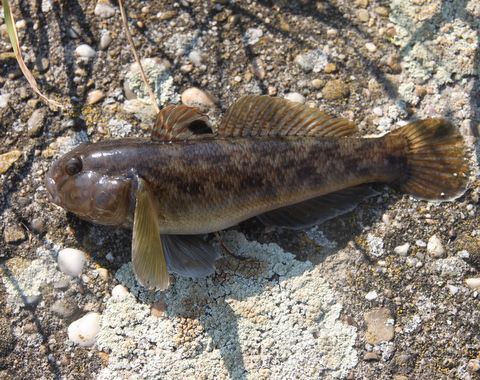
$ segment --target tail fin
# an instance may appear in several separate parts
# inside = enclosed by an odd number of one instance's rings
[[[463,139],[457,128],[444,119],[427,119],[411,123],[394,131],[389,135],[396,136],[402,136],[406,139],[407,149],[406,153],[407,167],[407,173],[402,182],[397,183],[398,187],[403,191],[421,199],[436,200],[451,200],[460,196],[465,192],[468,180],[469,167]]]

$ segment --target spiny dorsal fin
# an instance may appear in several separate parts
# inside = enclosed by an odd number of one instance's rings
[[[279,136],[305,136],[328,137],[341,137],[354,134],[357,130],[352,121],[340,118],[334,118],[315,108],[281,98],[250,95],[241,98],[228,109],[217,131],[218,136],[225,137]]]
[[[161,110],[157,117],[155,124],[152,130],[151,136],[151,140],[164,141],[185,140],[212,135],[212,130],[209,121],[208,116],[200,112],[200,110],[196,108],[183,105],[169,105]]]

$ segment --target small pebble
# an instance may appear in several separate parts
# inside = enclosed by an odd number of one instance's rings
[[[57,262],[61,271],[64,273],[73,277],[77,277],[81,275],[86,260],[85,253],[77,249],[70,248],[66,248],[59,251]]]
[[[30,117],[27,122],[27,133],[29,137],[31,137],[38,136],[43,128],[44,127],[47,115],[47,109],[45,108],[40,108],[36,110],[35,110]]]
[[[99,47],[101,50],[105,50],[108,48],[112,41],[111,33],[108,31],[104,31],[101,36],[100,41]]]
[[[324,72],[328,74],[329,74],[337,72],[337,67],[335,63],[328,63],[325,65]]]
[[[410,244],[409,243],[405,243],[405,244],[395,247],[394,250],[395,253],[401,256],[407,256],[410,246]]]
[[[94,58],[96,54],[95,50],[90,46],[86,44],[82,44],[77,47],[75,51],[76,55],[77,55],[82,58],[89,59]]]
[[[160,300],[153,304],[152,305],[150,311],[151,311],[151,315],[155,317],[159,317],[163,316],[166,310],[166,303],[162,300]]]
[[[357,16],[358,20],[364,23],[366,23],[368,22],[370,17],[369,14],[368,10],[364,9],[361,9],[357,11]]]
[[[293,92],[285,94],[284,98],[290,101],[299,103],[303,104],[306,100],[304,96],[297,92]]]
[[[72,303],[62,299],[54,302],[50,308],[51,311],[58,316],[62,318],[67,319],[73,316],[76,312],[78,310],[76,306]]]
[[[196,50],[192,50],[189,54],[188,57],[191,63],[197,67],[202,65],[202,56],[200,52]]]
[[[480,290],[480,277],[476,277],[478,278],[469,278],[465,280],[466,285],[472,289],[475,290]]]
[[[87,105],[91,105],[95,104],[99,102],[105,98],[105,95],[103,91],[99,90],[93,90],[88,93],[86,101]]]
[[[377,48],[376,45],[370,42],[369,42],[365,44],[366,49],[370,52],[372,52],[370,53],[376,52]]]
[[[185,90],[181,95],[182,103],[188,106],[194,107],[198,107],[201,111],[205,112],[215,107],[216,103],[216,99],[209,93],[198,88],[193,87]]]
[[[108,2],[108,1],[103,0],[99,0],[96,5],[94,11],[95,15],[101,18],[109,18],[115,15],[115,8],[111,6]]]
[[[369,292],[365,295],[365,297],[366,299],[370,301],[374,300],[378,297],[378,293],[374,290]]]
[[[388,17],[389,15],[389,9],[386,7],[380,6],[375,8],[375,12],[379,15],[383,17]]]
[[[278,92],[276,87],[272,86],[270,86],[267,88],[267,92],[269,96],[275,96],[277,93]]]
[[[427,243],[423,242],[425,241],[420,240],[416,240],[415,244],[419,247],[423,248],[427,246]]]
[[[349,86],[343,81],[338,79],[334,79],[336,80],[331,80],[327,81],[322,91],[323,97],[327,100],[335,100],[347,97],[349,96],[350,92]]]
[[[99,277],[105,281],[109,280],[108,279],[109,273],[107,269],[103,268],[96,268],[96,272],[98,273]]]
[[[374,352],[367,352],[366,354],[365,352],[364,359],[366,361],[376,361],[380,360],[380,358],[378,354]]]
[[[432,257],[436,258],[440,258],[444,256],[445,254],[445,250],[440,239],[437,235],[432,235],[428,241],[427,246],[427,251]]]
[[[26,238],[26,234],[23,228],[19,226],[13,225],[15,226],[7,226],[4,231],[4,239],[7,244],[16,244],[21,242],[25,240]]]
[[[75,321],[68,326],[68,336],[70,340],[79,345],[83,347],[87,347],[92,346],[95,344],[97,334],[100,330],[101,317],[100,314],[93,312],[87,314],[81,318]]]
[[[120,285],[116,285],[112,290],[112,297],[116,299],[122,299],[126,297],[129,293],[128,289],[124,286],[119,284]]]
[[[4,174],[18,159],[21,155],[23,153],[19,150],[13,150],[11,151],[6,153],[0,154],[0,174]]]
[[[456,295],[458,293],[459,289],[459,288],[453,285],[447,285],[447,289],[448,289],[451,295]]]
[[[325,83],[326,82],[320,79],[313,79],[311,83],[312,87],[316,89],[319,89],[323,87]]]

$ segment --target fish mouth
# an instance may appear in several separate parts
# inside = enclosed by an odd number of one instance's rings
[[[45,183],[48,195],[49,200],[54,203],[58,205],[60,205],[61,200],[58,194],[58,189],[56,183],[54,179],[50,177],[46,177]]]

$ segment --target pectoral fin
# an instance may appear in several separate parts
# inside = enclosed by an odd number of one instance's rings
[[[163,248],[160,235],[158,218],[153,197],[148,185],[141,177],[138,181],[138,187],[136,197],[136,204],[134,217],[132,247],[132,260],[134,272],[139,283],[147,289],[164,290],[169,286],[169,276]]]
[[[219,257],[218,251],[212,246],[203,240],[200,236],[192,235],[164,235],[162,238],[166,260],[169,271],[173,272],[182,276],[195,278],[202,277],[212,274],[215,270],[215,262]]]
[[[362,201],[379,194],[369,186],[357,186],[332,193],[293,205],[274,210],[258,216],[259,220],[266,225],[291,229],[304,229],[324,222],[351,211]]]

